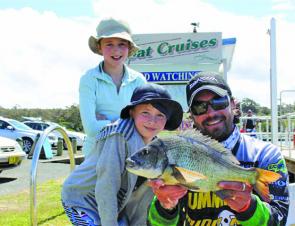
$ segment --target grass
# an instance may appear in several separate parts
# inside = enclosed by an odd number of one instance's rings
[[[71,224],[67,218],[65,214],[62,206],[60,201],[61,199],[60,193],[62,184],[65,179],[60,179],[58,180],[51,180],[47,182],[37,186],[37,217],[38,225],[51,226],[70,226]],[[11,226],[21,226],[30,225],[30,197],[29,190],[28,190],[15,194],[11,194],[0,197],[0,225]]]

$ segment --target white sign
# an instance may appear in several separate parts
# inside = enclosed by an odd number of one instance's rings
[[[222,46],[221,32],[211,33],[179,33],[157,34],[140,34],[132,36],[134,41],[140,48],[129,60],[129,65],[139,64],[143,65],[150,64],[186,64],[221,64],[222,52],[221,50]]]

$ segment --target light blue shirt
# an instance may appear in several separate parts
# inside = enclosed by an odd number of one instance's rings
[[[96,137],[101,129],[112,121],[117,120],[120,116],[121,109],[130,103],[132,94],[135,88],[144,84],[146,80],[142,74],[131,69],[124,64],[124,73],[121,86],[118,93],[116,85],[113,82],[111,76],[103,71],[103,61],[98,66],[88,71],[80,78],[79,94],[80,114],[84,130],[87,136],[83,145],[83,153],[86,157],[93,147],[94,149]],[[96,120],[96,113],[105,115],[108,120]]]

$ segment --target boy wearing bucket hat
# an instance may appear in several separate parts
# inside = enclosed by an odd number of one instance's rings
[[[151,84],[146,84],[135,89],[131,99],[131,103],[123,108],[120,113],[121,118],[115,122],[104,127],[98,135],[98,140],[95,147],[81,165],[78,166],[64,182],[62,193],[62,201],[66,212],[73,225],[101,225],[105,226],[124,225],[146,225],[147,212],[147,208],[153,198],[153,194],[151,190],[145,183],[144,179],[126,171],[125,166],[125,159],[131,155],[153,139],[158,133],[164,129],[171,130],[178,128],[182,120],[183,111],[181,105],[177,102],[171,99],[170,95],[164,88],[159,85]]]
[[[95,145],[95,137],[100,129],[104,126],[118,119],[121,109],[130,102],[131,95],[135,88],[147,82],[143,75],[129,68],[125,63],[126,59],[138,50],[138,48],[132,39],[130,29],[126,23],[112,18],[101,20],[96,29],[96,36],[90,36],[88,43],[90,50],[94,53],[102,56],[103,60],[98,66],[88,71],[80,78],[79,93],[79,102],[81,118],[84,130],[87,136],[83,145],[83,152],[86,157]]]

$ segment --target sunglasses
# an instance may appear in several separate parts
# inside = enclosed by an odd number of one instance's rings
[[[215,111],[224,109],[229,106],[229,98],[228,96],[224,96],[224,97],[215,98],[210,100],[211,101],[193,101],[192,105],[191,105],[190,109],[194,116],[195,115],[201,115],[206,113],[208,109],[209,104],[210,105],[212,109],[217,110]]]

